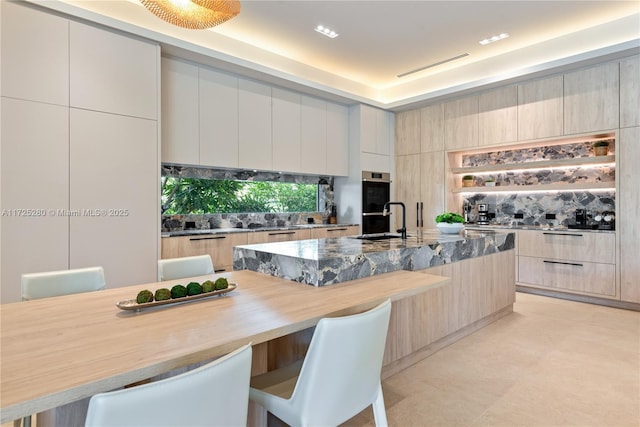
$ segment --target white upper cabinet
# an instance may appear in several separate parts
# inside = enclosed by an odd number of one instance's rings
[[[199,165],[199,151],[198,84],[198,66],[189,63],[172,59],[162,58],[162,89],[161,93],[162,99],[162,161],[169,163]]]
[[[583,69],[564,75],[564,134],[571,134],[619,128],[619,64],[614,62]]]
[[[273,166],[274,170],[285,172],[301,172],[301,95],[287,90],[276,88],[272,88],[272,127],[273,137],[272,141],[273,157]]]
[[[479,134],[478,141],[479,146],[495,145],[509,142],[513,142],[517,140],[517,86],[506,86],[487,92],[481,93],[478,97],[478,108],[479,112],[478,123]]]
[[[239,150],[238,87],[238,78],[224,73],[214,71],[208,68],[200,67],[199,72],[199,132],[200,164],[206,166],[215,166],[229,168],[237,168],[239,164]]]
[[[636,56],[620,61],[620,128],[636,126],[640,126],[640,56]]]
[[[453,150],[467,148],[474,148],[478,146],[478,135],[479,129],[478,110],[478,96],[475,95],[444,103],[444,116],[445,146],[446,150]]]
[[[344,176],[348,175],[349,156],[348,125],[348,108],[342,105],[326,102],[326,143],[326,154],[327,158],[326,171],[327,175]]]
[[[360,148],[362,152],[385,155],[390,155],[390,144],[392,132],[391,114],[383,110],[375,108],[365,105],[361,105],[360,110]]]
[[[1,43],[2,59],[1,63],[2,89],[2,96],[67,106],[69,105],[69,21],[60,17],[41,12],[14,2],[0,1],[1,23]]]
[[[326,151],[326,102],[318,99],[303,95],[301,98],[301,167],[304,172],[310,174],[324,174],[326,170],[327,160]]]
[[[518,139],[523,140],[559,136],[563,134],[563,76],[560,75],[528,82],[518,85]]]
[[[159,46],[154,44],[75,22],[70,22],[70,59],[70,105],[74,107],[157,120],[158,112],[157,94],[159,89],[158,82]]]
[[[249,169],[272,170],[272,122],[271,87],[261,83],[249,80],[239,79],[239,167]]]

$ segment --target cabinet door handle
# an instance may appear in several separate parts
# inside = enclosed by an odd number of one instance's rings
[[[423,202],[420,202],[420,227],[424,227],[423,215],[424,211],[424,206]]]
[[[295,234],[295,231],[290,231],[288,232],[277,232],[269,233],[268,235],[272,236],[275,235],[288,235]]]
[[[550,264],[555,264],[566,265],[583,267],[583,264],[579,263],[561,262],[555,261],[551,261],[545,260],[542,262]]]
[[[219,273],[224,272],[227,270],[223,268],[224,269],[214,269],[214,273]]]
[[[544,235],[561,236],[568,236],[581,237],[584,235],[580,234],[562,233],[555,233],[547,232],[543,232]]]
[[[188,240],[192,241],[207,240],[213,240],[224,239],[227,237],[225,236],[215,236],[211,237],[205,237],[191,238]]]
[[[333,229],[328,229],[327,232],[341,231],[345,231],[348,229],[346,228],[331,228]]]

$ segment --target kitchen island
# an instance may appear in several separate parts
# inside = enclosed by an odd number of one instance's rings
[[[368,277],[384,277],[387,272],[406,270],[448,277],[452,280],[450,285],[428,291],[393,303],[389,333],[384,359],[383,376],[391,375],[511,312],[515,298],[515,233],[511,231],[466,231],[451,235],[441,234],[435,230],[425,232],[420,236],[410,236],[405,240],[398,238],[371,240],[354,237],[347,237],[239,246],[234,249],[234,270],[246,269],[298,282],[301,287],[329,288],[346,285]],[[308,342],[310,330],[287,338],[302,347]],[[391,279],[383,282],[392,287],[399,283]]]

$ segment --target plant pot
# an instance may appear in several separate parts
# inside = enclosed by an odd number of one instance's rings
[[[496,185],[495,181],[487,181],[489,182],[485,182],[485,186],[488,187],[495,187]]]
[[[594,152],[596,156],[606,156],[608,153],[608,146],[599,146],[595,147],[592,148],[594,148]]]
[[[435,224],[440,232],[446,234],[456,234],[463,230],[464,228],[464,224],[460,223],[446,223],[443,222]]]
[[[464,180],[462,181],[463,187],[472,187],[474,185],[474,181],[472,180]]]

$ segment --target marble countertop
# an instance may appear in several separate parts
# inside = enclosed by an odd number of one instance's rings
[[[166,232],[161,232],[161,237],[176,237],[181,236],[204,235],[218,234],[241,233],[267,231],[292,230],[318,228],[327,228],[355,226],[359,224],[317,224],[304,224],[283,226],[271,227],[241,228],[226,228],[204,229],[191,229]]]
[[[421,270],[435,266],[507,250],[515,248],[515,233],[505,230],[501,231],[489,230],[466,230],[458,234],[442,234],[436,230],[424,231],[421,237],[416,235],[409,235],[407,239],[396,238],[372,241],[350,237],[330,238],[236,246],[234,250],[234,270],[247,269],[316,286],[328,285],[398,270]]]

